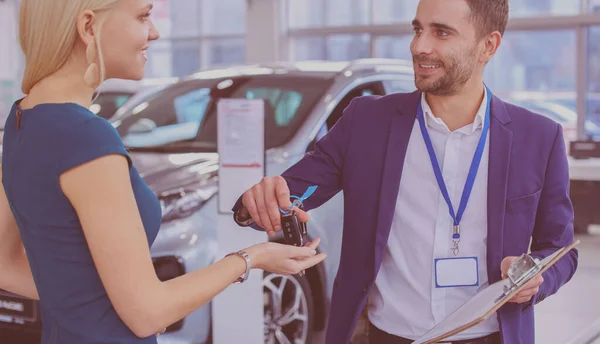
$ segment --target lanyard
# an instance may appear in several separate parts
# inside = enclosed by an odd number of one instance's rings
[[[423,111],[421,104],[419,106],[417,112],[418,119],[420,124],[420,128],[428,151],[432,165],[440,190],[448,206],[450,215],[453,220],[453,252],[456,257],[459,252],[458,246],[460,239],[460,227],[459,225],[463,215],[474,184],[478,169],[483,155],[490,123],[490,114],[491,92],[485,85],[485,89],[487,96],[487,107],[481,135],[470,168],[462,195],[457,213],[455,213],[454,208],[450,199],[437,158],[434,151],[432,142],[426,127]]]
[[[289,198],[295,199],[295,200],[290,206],[287,210],[287,211],[280,208],[280,212],[285,215],[287,215],[291,209],[295,206],[301,207],[302,203],[316,191],[317,187],[318,186],[310,186],[301,197],[295,196],[293,195]]]

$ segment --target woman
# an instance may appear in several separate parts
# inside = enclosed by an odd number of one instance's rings
[[[20,41],[26,60],[22,90],[27,97],[15,103],[6,122],[2,171],[3,191],[0,198],[0,288],[31,298],[40,299],[43,328],[42,342],[51,344],[122,343],[157,343],[156,334],[201,306],[246,273],[248,267],[284,274],[296,273],[323,261],[325,254],[316,254],[317,240],[306,247],[295,247],[270,243],[262,243],[245,249],[250,263],[240,254],[229,255],[211,266],[162,283],[154,272],[149,248],[156,236],[161,223],[161,211],[159,201],[138,174],[118,134],[108,122],[88,111],[94,91],[101,81],[109,78],[142,79],[149,43],[160,36],[150,20],[151,0],[21,0]]]

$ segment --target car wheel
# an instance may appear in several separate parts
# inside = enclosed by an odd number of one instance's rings
[[[286,276],[265,272],[264,277],[263,295],[264,297],[264,331],[266,344],[300,344],[311,343],[312,331],[314,319],[314,302],[309,283],[306,279],[296,275]]]

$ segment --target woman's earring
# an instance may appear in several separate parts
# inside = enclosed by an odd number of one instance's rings
[[[99,70],[98,66],[96,62],[96,51],[94,42],[92,42],[87,45],[86,52],[86,58],[89,65],[84,75],[84,80],[87,85],[94,88],[97,87],[99,78]]]

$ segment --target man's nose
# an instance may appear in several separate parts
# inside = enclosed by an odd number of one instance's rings
[[[424,32],[419,35],[415,35],[415,36],[411,45],[413,55],[430,55],[433,51],[434,44],[433,42],[433,38]]]

